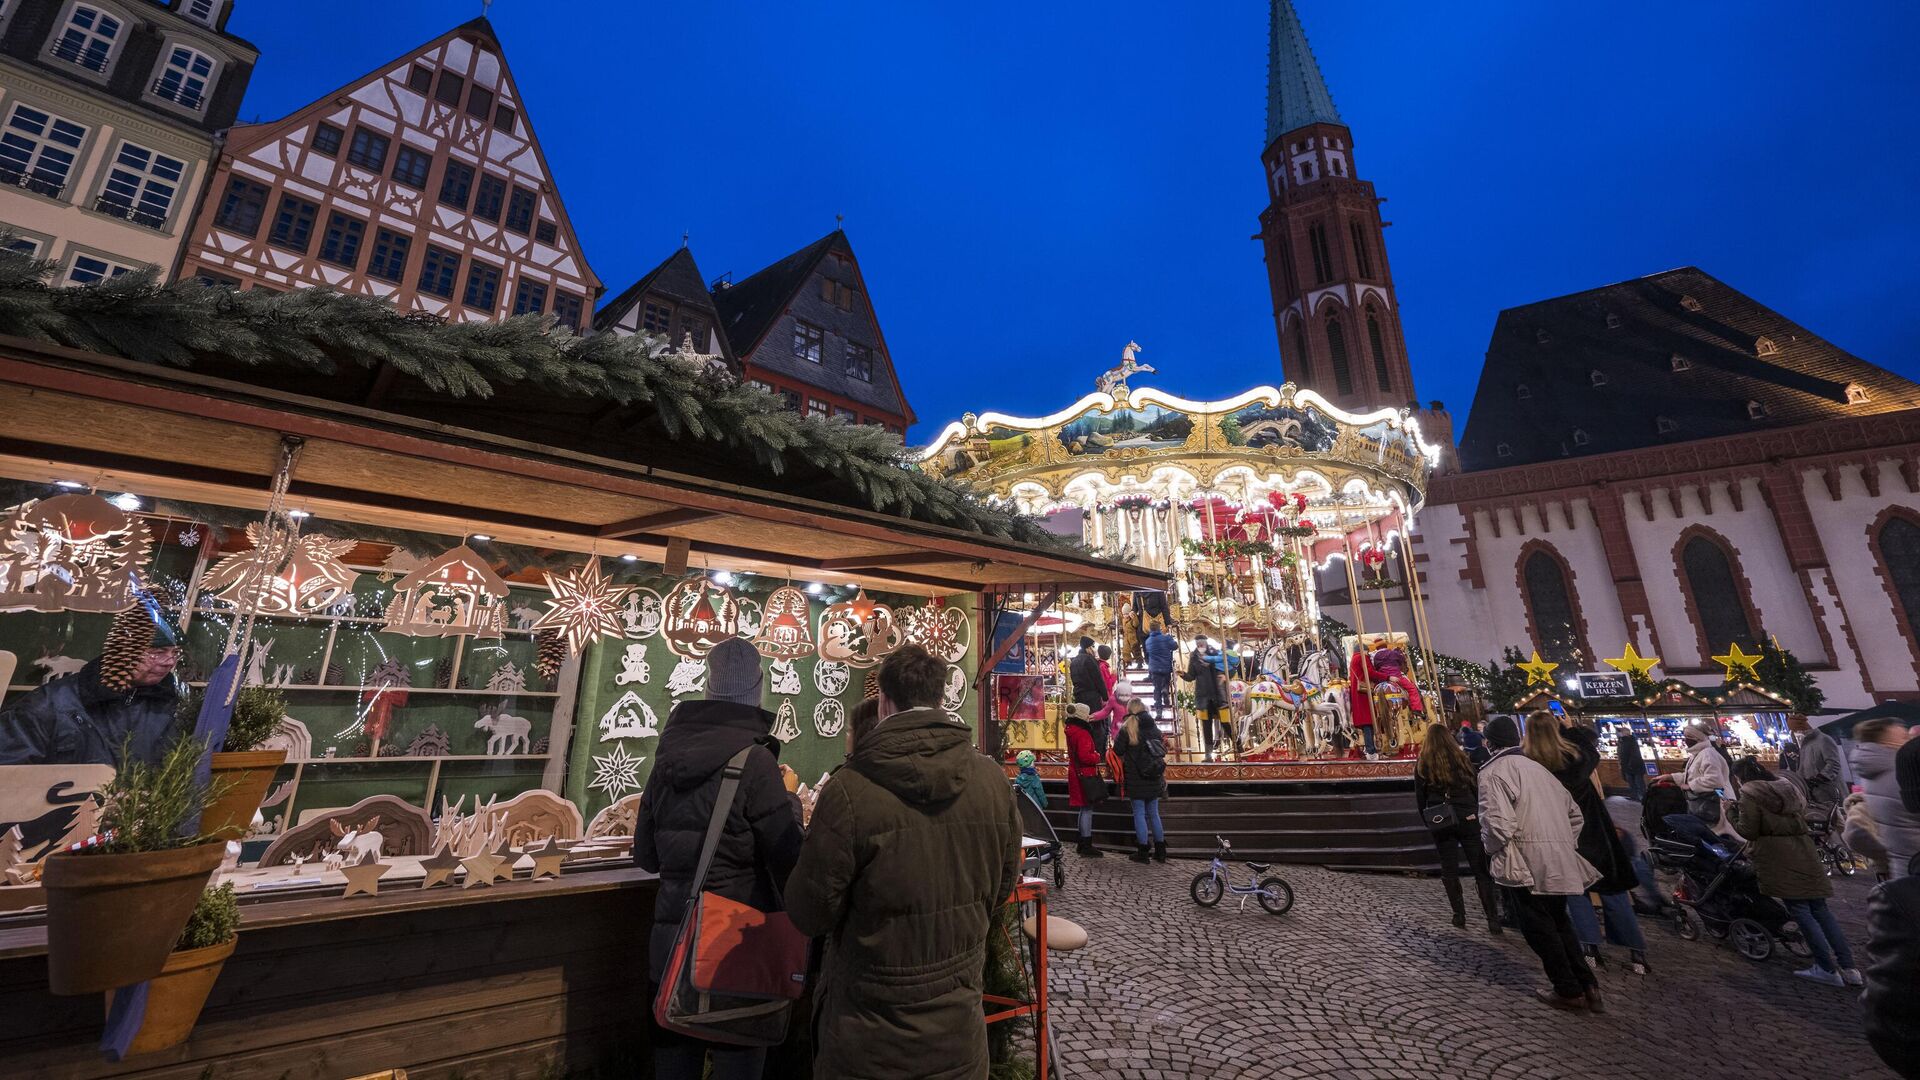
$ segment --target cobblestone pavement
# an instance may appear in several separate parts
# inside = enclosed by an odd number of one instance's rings
[[[1862,1037],[1857,993],[1794,979],[1783,949],[1763,965],[1743,959],[1727,944],[1682,941],[1663,923],[1643,919],[1653,973],[1641,978],[1611,961],[1600,976],[1608,1013],[1558,1013],[1532,998],[1547,983],[1537,961],[1514,930],[1494,939],[1473,918],[1478,909],[1468,885],[1469,930],[1455,930],[1438,880],[1340,873],[1305,867],[1277,867],[1297,892],[1293,911],[1276,917],[1231,896],[1209,911],[1190,902],[1187,886],[1205,864],[1186,860],[1140,867],[1111,852],[1101,861],[1068,856],[1068,887],[1052,896],[1052,911],[1084,926],[1092,937],[1087,949],[1054,955],[1051,983],[1054,1033],[1063,1077],[1156,1080],[1195,1076],[1222,1078],[1313,1077],[1389,1080],[1405,1078],[1605,1078],[1623,1080],[1891,1077]],[[1857,953],[1864,952],[1863,916],[1870,874],[1839,881],[1834,905]],[[1235,863],[1235,880],[1243,884],[1248,871]]]

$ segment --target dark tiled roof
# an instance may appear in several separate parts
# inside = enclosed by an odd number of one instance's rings
[[[603,330],[613,325],[645,295],[652,293],[695,308],[712,316],[718,323],[719,313],[690,249],[682,247],[598,310],[594,318],[594,329]]]
[[[1503,311],[1497,320],[1459,452],[1462,469],[1470,471],[1636,449],[1766,429],[1920,407],[1920,386],[1860,359],[1697,268],[1687,267]],[[1849,385],[1866,391],[1864,403],[1849,404]]]
[[[836,230],[822,238],[717,293],[715,299],[721,315],[721,323],[736,354],[742,357],[748,356],[797,294],[821,258],[829,251],[839,249],[851,257],[851,249],[843,231]]]

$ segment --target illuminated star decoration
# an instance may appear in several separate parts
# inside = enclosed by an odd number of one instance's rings
[[[628,791],[640,789],[641,785],[637,772],[645,757],[628,755],[623,743],[615,742],[610,752],[604,755],[593,755],[595,774],[588,786],[604,791],[610,799],[617,800]]]
[[[449,848],[443,845],[435,855],[421,861],[420,866],[424,873],[421,888],[428,889],[440,884],[452,885],[451,877],[454,871],[460,868],[461,860],[452,854]]]
[[[1642,679],[1650,679],[1650,669],[1661,662],[1658,657],[1640,657],[1633,645],[1629,643],[1624,648],[1622,657],[1613,659],[1604,659],[1605,663],[1618,670]]]
[[[1746,680],[1755,682],[1759,681],[1756,665],[1763,658],[1763,654],[1745,654],[1738,642],[1730,644],[1727,654],[1713,656],[1712,659],[1724,667],[1726,682],[1735,682],[1737,672],[1744,671]]]
[[[1552,673],[1560,664],[1543,660],[1537,650],[1532,652],[1530,661],[1520,663],[1515,666],[1527,674],[1526,686],[1543,685],[1552,685]]]
[[[371,896],[376,896],[378,891],[378,880],[392,865],[375,860],[341,867],[341,871],[347,879],[347,885],[342,897],[348,897],[361,893]]]
[[[598,558],[590,558],[585,564],[558,577],[550,573],[544,577],[553,596],[545,601],[549,609],[530,626],[531,630],[552,630],[561,634],[571,652],[577,654],[592,640],[600,636],[621,637],[625,630],[618,613],[631,587],[612,586],[601,573]]]

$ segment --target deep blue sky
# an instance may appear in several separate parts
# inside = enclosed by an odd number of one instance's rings
[[[667,255],[686,230],[705,274],[747,274],[829,231],[842,213],[924,438],[966,409],[1048,413],[1081,395],[1131,338],[1161,373],[1150,382],[1189,396],[1221,396],[1280,376],[1265,274],[1254,232],[1261,207],[1267,17],[1265,3],[1065,2],[1016,5],[766,0],[497,0],[491,14],[587,255],[613,295]],[[1386,197],[1387,241],[1420,395],[1449,402],[1462,429],[1487,339],[1499,309],[1686,264],[1698,265],[1869,360],[1920,376],[1920,209],[1920,67],[1908,52],[1920,33],[1920,4],[1791,2],[1379,4],[1295,0],[1338,106],[1354,134],[1357,169]],[[312,5],[240,0],[230,28],[263,49],[241,117],[274,119],[480,12],[478,0],[347,0],[326,5],[329,32],[317,34]]]

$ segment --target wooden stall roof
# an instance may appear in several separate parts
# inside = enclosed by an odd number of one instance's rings
[[[688,565],[925,595],[967,591],[1025,592],[1052,589],[1160,589],[1165,579],[1155,571],[747,486],[733,484],[263,387],[0,335],[0,473],[34,481],[72,480],[164,499],[264,509],[283,434],[305,440],[289,492],[289,503],[320,518],[462,536],[478,532],[510,544],[666,561],[669,545],[685,543]]]

